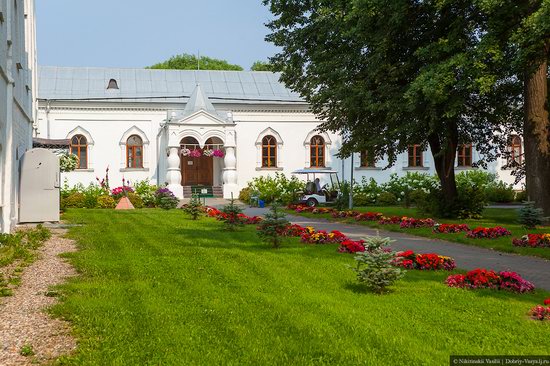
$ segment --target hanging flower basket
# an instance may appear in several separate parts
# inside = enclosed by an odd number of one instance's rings
[[[194,158],[198,158],[202,156],[202,151],[199,149],[195,149],[190,152],[189,156]]]
[[[224,153],[223,151],[219,149],[215,149],[214,151],[213,149],[212,156],[219,158],[223,158],[225,154]]]
[[[214,151],[210,149],[205,148],[202,152],[203,156],[208,157],[214,156],[213,155]]]
[[[191,152],[192,151],[186,148],[182,148],[180,152],[181,155],[185,157],[190,156]]]

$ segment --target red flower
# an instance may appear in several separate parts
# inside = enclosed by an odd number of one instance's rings
[[[550,305],[550,298],[546,299],[544,301],[545,306],[546,305]]]

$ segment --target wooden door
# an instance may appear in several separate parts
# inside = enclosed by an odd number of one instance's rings
[[[182,157],[181,161],[182,183],[183,186],[194,186],[198,185],[213,186],[213,157],[203,157],[198,158],[188,157]]]

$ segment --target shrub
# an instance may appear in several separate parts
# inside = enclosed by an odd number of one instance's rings
[[[428,194],[428,193],[423,190],[419,189],[416,189],[409,193],[408,199],[409,203],[417,206],[422,205],[424,204],[427,198]]]
[[[189,215],[192,219],[192,220],[196,220],[200,217],[203,212],[203,207],[201,203],[200,199],[197,195],[193,195],[189,203],[183,206],[182,208],[185,213]]]
[[[365,206],[371,204],[375,204],[380,193],[382,193],[382,189],[372,177],[367,181],[366,177],[363,177],[360,184],[355,183],[354,188],[354,204],[357,206]]]
[[[528,229],[534,229],[537,225],[541,225],[544,221],[543,216],[544,215],[543,210],[539,208],[535,208],[533,201],[528,203],[528,204],[520,209],[518,213],[518,222]]]
[[[350,193],[351,186],[349,182],[345,181],[340,184],[340,194],[337,198],[334,204],[335,204],[335,208],[338,210],[342,210],[349,207],[349,203]],[[355,201],[354,204],[356,204]]]
[[[258,192],[260,199],[267,203],[270,203],[274,201],[279,201],[284,204],[288,204],[297,200],[299,191],[303,191],[305,188],[305,183],[293,176],[289,179],[284,174],[276,173],[274,178],[270,176],[264,177],[257,177],[247,184],[251,192]]]
[[[156,206],[166,210],[175,209],[179,203],[179,199],[167,188],[159,188],[155,193],[156,202]]]
[[[394,205],[397,203],[397,199],[395,195],[393,193],[389,192],[383,192],[378,196],[377,200],[377,204],[382,205]]]
[[[364,246],[367,251],[371,251],[380,249],[382,250],[386,250],[393,241],[388,237],[383,238],[379,236],[368,236],[364,238]]]
[[[117,187],[111,190],[111,195],[117,200],[118,200],[129,193],[133,193],[134,192],[133,188],[132,188],[129,186],[124,185],[124,186]]]
[[[379,249],[375,249],[371,251],[357,252],[354,259],[357,261],[357,266],[352,269],[356,272],[358,281],[371,291],[377,293],[384,293],[388,287],[392,285],[394,282],[403,277],[405,271],[393,265],[393,262],[395,258],[395,253]]]
[[[134,190],[136,194],[140,196],[142,200],[145,207],[155,207],[156,203],[156,199],[155,194],[158,189],[157,185],[151,185],[149,179],[139,181],[134,182]]]
[[[86,199],[83,193],[77,192],[70,194],[64,201],[64,207],[69,208],[82,208],[86,207]]]
[[[515,193],[512,185],[508,185],[502,181],[493,182],[488,185],[485,190],[487,199],[489,202],[502,203],[508,203],[513,202],[515,197]]]
[[[279,210],[279,206],[277,204],[273,204],[270,209],[270,212],[266,213],[265,219],[261,221],[258,227],[258,234],[261,239],[265,242],[269,244],[274,248],[279,248],[281,243],[284,236],[285,231],[289,225],[286,215]]]
[[[223,221],[225,226],[227,230],[231,231],[235,231],[240,226],[244,225],[242,214],[242,209],[234,203],[234,199],[231,199],[229,204],[226,205],[222,208],[221,213],[218,217],[219,220]]]
[[[528,201],[528,195],[526,190],[524,190],[516,192],[514,200],[517,202],[524,202]]]
[[[239,193],[238,200],[244,203],[249,204],[251,203],[251,199],[252,193],[253,191],[251,187],[244,187]]]
[[[97,207],[103,209],[110,209],[115,208],[116,204],[114,198],[108,195],[103,195],[97,198]]]
[[[133,192],[126,193],[128,198],[134,207],[134,208],[139,209],[144,207],[144,204],[142,199],[138,194]]]
[[[94,184],[90,184],[87,188],[83,189],[82,192],[84,194],[85,198],[85,207],[88,208],[96,208],[97,206],[97,201],[100,196],[108,194],[108,191],[98,185]]]
[[[475,180],[465,180],[457,179],[458,199],[456,205],[456,212],[453,216],[457,216],[463,219],[478,219],[482,217],[482,213],[487,203],[485,191],[485,187],[477,184]],[[458,175],[465,173],[470,173],[468,172],[463,172]]]

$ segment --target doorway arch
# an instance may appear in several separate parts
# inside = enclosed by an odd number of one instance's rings
[[[203,153],[204,149],[201,149],[200,145],[197,139],[191,136],[186,136],[180,142],[180,148],[181,164],[182,186],[213,186],[213,160],[212,156],[204,156]]]

